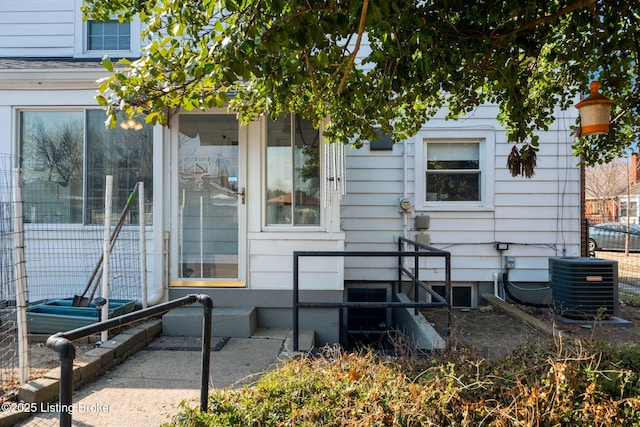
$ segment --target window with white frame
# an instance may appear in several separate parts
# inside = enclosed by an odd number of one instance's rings
[[[416,146],[416,199],[415,206],[417,210],[434,208],[443,209],[478,209],[493,208],[493,195],[491,183],[494,178],[494,132],[482,130],[438,130],[436,131],[425,131],[421,140]]]
[[[452,143],[443,141],[434,141],[426,144],[425,196],[426,202],[481,202],[481,195],[480,141],[469,141]]]
[[[81,8],[83,4],[83,0],[75,0],[75,6],[76,14],[75,19],[74,56],[79,57],[100,58],[105,55],[116,57],[136,57],[140,55],[141,43],[141,38],[140,36],[142,27],[140,19],[136,17],[130,22],[120,22],[115,18],[105,21],[84,20]]]
[[[131,24],[128,22],[121,22],[113,19],[105,22],[91,21],[87,21],[87,38],[86,45],[88,51],[131,51]]]
[[[310,121],[302,119],[297,114],[287,114],[279,117],[277,121],[267,119],[267,135],[265,160],[266,168],[265,210],[266,214],[265,222],[266,226],[277,225],[300,226],[320,226],[320,152],[319,131],[315,129]]]
[[[103,222],[105,183],[106,175],[113,175],[113,206],[123,206],[137,182],[142,181],[145,185],[145,203],[147,214],[151,214],[153,171],[153,149],[152,126],[144,126],[141,130],[104,127],[104,110],[88,109],[82,110],[20,111],[20,141],[25,221],[29,223],[94,224]],[[129,219],[136,222],[139,215],[137,208],[133,207]]]
[[[620,203],[620,216],[622,217],[626,217],[628,216],[633,217],[637,217],[638,215],[638,205],[637,201],[631,201],[631,203],[628,203],[627,200],[621,200]],[[630,205],[630,210],[629,208]]]

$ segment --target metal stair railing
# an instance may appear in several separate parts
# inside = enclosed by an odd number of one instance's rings
[[[59,395],[60,413],[60,427],[67,427],[72,425],[73,402],[73,363],[76,354],[75,347],[72,341],[87,337],[105,331],[130,324],[134,322],[165,313],[173,309],[196,302],[203,305],[202,358],[200,408],[201,412],[207,412],[209,385],[211,334],[213,301],[210,296],[202,294],[192,294],[165,303],[82,327],[65,332],[60,332],[50,336],[46,342],[47,347],[51,348],[58,352],[60,357],[60,391]]]
[[[417,315],[419,308],[434,307],[446,307],[446,332],[448,336],[450,325],[450,320],[451,256],[449,252],[400,237],[398,241],[398,251],[293,251],[293,352],[299,351],[299,312],[301,308],[359,308],[414,308]],[[414,302],[321,302],[301,301],[299,295],[299,261],[301,257],[398,257],[398,292],[402,282],[403,274],[407,276],[414,285]],[[429,286],[419,279],[419,258],[440,257],[445,258],[445,293],[444,297],[437,293]],[[431,296],[433,302],[418,302],[420,288]],[[405,257],[414,258],[414,272],[403,266]],[[415,247],[413,251],[402,250],[404,245],[411,245]]]

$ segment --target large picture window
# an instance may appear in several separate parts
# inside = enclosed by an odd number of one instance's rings
[[[105,128],[103,110],[80,110],[76,111],[24,111],[20,113],[20,137],[23,178],[24,221],[32,223],[57,223],[98,224],[103,222],[105,176],[113,175],[113,207],[116,212],[124,205],[136,182],[143,181],[145,185],[145,203],[147,214],[151,213],[153,162],[152,128],[144,125],[141,131],[117,128]],[[137,221],[139,214],[135,205],[130,214],[129,221]]]
[[[291,114],[282,116],[276,121],[269,119],[267,124],[266,171],[266,225],[319,226],[320,222],[320,154],[319,131],[315,129],[310,121],[301,119],[298,115]]]

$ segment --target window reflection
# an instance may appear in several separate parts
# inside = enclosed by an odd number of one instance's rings
[[[179,199],[180,205],[179,218],[180,224],[179,257],[180,261],[179,278],[238,278],[238,167],[239,163],[238,122],[234,115],[220,114],[180,115],[179,128],[180,135],[179,146]]]
[[[136,182],[141,181],[145,183],[145,210],[150,222],[152,196],[153,168],[153,152],[152,129],[146,126],[139,131],[106,128],[104,124],[105,116],[102,110],[81,111],[29,111],[20,113],[20,132],[23,178],[23,194],[26,223],[103,223],[105,175],[112,175],[114,180],[113,205],[116,210],[124,205]],[[138,222],[138,208],[136,203],[129,212],[128,222]]]
[[[22,112],[21,117],[21,142],[24,212],[26,222],[49,223],[82,223],[83,162],[82,155],[83,151],[84,127],[82,112]]]
[[[480,184],[481,174],[479,150],[481,144],[474,142],[448,142],[444,143],[431,142],[427,143],[426,175],[426,201],[481,201],[481,189]]]
[[[151,212],[152,179],[153,161],[152,128],[144,125],[141,130],[123,129],[119,127],[111,129],[105,129],[104,120],[104,112],[100,110],[88,110],[87,115],[87,223],[103,223],[105,175],[113,175],[113,199],[112,204],[115,209],[120,209],[125,206],[127,199],[137,182],[144,182],[145,188],[145,203],[147,212]],[[137,204],[133,204],[129,211],[128,222],[137,223],[139,214]]]
[[[266,225],[320,225],[320,156],[319,131],[314,129],[310,121],[302,119],[297,115],[282,115],[277,121],[269,119],[267,125],[266,180]]]

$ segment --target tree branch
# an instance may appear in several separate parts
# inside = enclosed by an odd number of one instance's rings
[[[544,24],[550,23],[562,16],[570,14],[579,9],[588,7],[591,8],[595,6],[597,0],[579,0],[572,4],[554,13],[532,21],[527,22],[521,26],[513,30],[506,33],[499,33],[491,35],[490,38],[496,40],[508,38],[522,32]]]
[[[320,95],[317,86],[313,73],[312,67],[310,61],[308,48],[303,50],[306,64],[307,65],[308,73],[312,86],[315,95],[318,96]]]
[[[364,32],[365,22],[369,1],[370,0],[364,0],[360,20],[358,31],[358,36],[356,40],[356,44],[353,52],[351,53],[349,62],[340,83],[337,92],[338,96],[341,94],[346,84],[346,81],[351,70],[354,64],[356,56],[359,50],[362,37]]]

